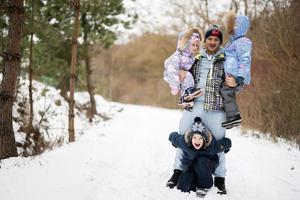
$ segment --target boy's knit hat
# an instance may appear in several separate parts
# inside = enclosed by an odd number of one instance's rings
[[[208,141],[207,129],[206,128],[202,122],[201,118],[199,117],[195,117],[194,120],[194,122],[191,129],[187,134],[186,132],[185,139],[186,143],[189,145],[191,145],[192,138],[194,134],[198,134],[201,135],[204,141],[204,143],[207,143]]]
[[[220,44],[222,44],[223,39],[223,35],[221,31],[217,25],[212,25],[214,26],[210,28],[206,31],[205,35],[205,39],[204,41],[206,41],[206,39],[210,36],[215,36],[219,38],[220,40]]]

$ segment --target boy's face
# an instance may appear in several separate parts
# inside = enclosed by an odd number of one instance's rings
[[[192,143],[193,147],[197,150],[201,149],[201,148],[203,145],[204,141],[202,136],[198,134],[194,134],[192,137]]]
[[[212,54],[216,53],[219,49],[220,45],[220,39],[216,36],[208,36],[210,37],[206,38],[205,42],[205,46],[207,51],[207,53]]]
[[[190,44],[189,49],[190,53],[194,54],[199,51],[200,46],[200,42],[201,41],[198,40],[194,41]]]

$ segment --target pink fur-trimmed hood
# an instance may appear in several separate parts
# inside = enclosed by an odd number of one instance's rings
[[[201,44],[203,41],[203,33],[200,28],[195,27],[183,32],[182,31],[179,35],[177,49],[184,51],[189,45],[192,39],[192,36],[198,37]]]

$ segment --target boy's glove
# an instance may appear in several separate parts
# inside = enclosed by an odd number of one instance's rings
[[[238,85],[238,86],[243,85],[244,81],[244,78],[239,76],[236,78],[236,81]]]
[[[173,147],[174,146],[176,148],[178,147],[173,143],[171,143]]]
[[[230,139],[228,138],[224,138],[219,141],[218,142],[218,152],[222,152],[224,151],[225,153],[228,152],[232,145],[232,143]]]
[[[236,88],[236,92],[243,92],[244,90],[244,78],[239,76],[236,78],[237,85],[238,84]]]

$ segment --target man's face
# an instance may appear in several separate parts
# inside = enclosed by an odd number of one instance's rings
[[[207,53],[212,54],[216,53],[219,49],[220,45],[220,39],[216,36],[210,36],[206,39],[205,43],[205,47],[207,51]]]
[[[197,134],[194,134],[192,137],[192,143],[193,147],[197,150],[201,149],[201,148],[203,145],[204,141],[201,135]]]

